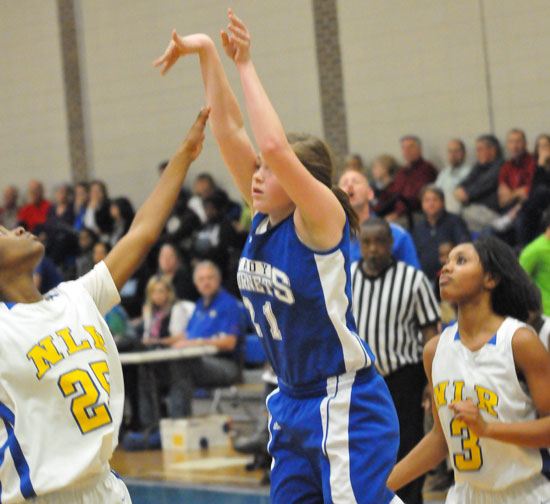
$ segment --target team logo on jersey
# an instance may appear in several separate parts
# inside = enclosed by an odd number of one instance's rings
[[[261,261],[250,260],[244,257],[240,259],[237,277],[238,285],[241,291],[250,291],[276,297],[280,301],[290,305],[295,301],[292,291],[289,278],[284,272],[268,263]]]

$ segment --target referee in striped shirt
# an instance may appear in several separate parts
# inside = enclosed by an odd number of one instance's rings
[[[398,453],[398,460],[407,454],[424,435],[423,424],[422,393],[426,383],[422,360],[423,344],[436,335],[440,314],[439,307],[428,278],[419,270],[393,258],[391,254],[393,240],[390,227],[384,219],[374,217],[362,223],[360,230],[360,244],[362,260],[351,265],[353,309],[359,336],[366,341],[376,357],[376,367],[384,378],[392,396],[398,414],[400,426],[400,445]],[[422,503],[422,477],[398,491],[399,497],[408,504]]]

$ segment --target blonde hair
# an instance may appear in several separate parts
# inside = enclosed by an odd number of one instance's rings
[[[332,180],[334,165],[330,150],[326,143],[319,138],[309,134],[287,133],[287,139],[299,160],[314,177],[332,190],[345,211],[349,222],[351,235],[354,236],[358,234],[359,228],[359,220],[357,215],[353,209],[346,193],[337,186],[332,184]]]
[[[175,291],[174,287],[171,281],[168,277],[164,275],[159,274],[157,275],[153,275],[148,281],[146,287],[146,300],[144,306],[144,313],[151,314],[153,310],[152,292],[155,286],[160,283],[165,287],[168,293],[167,306],[165,307],[168,311],[172,307],[176,300]]]

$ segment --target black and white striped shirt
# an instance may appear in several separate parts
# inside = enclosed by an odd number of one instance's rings
[[[429,280],[423,272],[401,261],[393,262],[391,266],[377,277],[369,277],[364,272],[359,261],[351,265],[353,313],[357,323],[358,335],[368,343],[376,358],[376,367],[382,375],[388,375],[409,364],[421,362],[423,346],[421,328],[436,323],[440,320],[440,310]]]

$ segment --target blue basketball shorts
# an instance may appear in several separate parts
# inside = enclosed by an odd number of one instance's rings
[[[399,423],[391,397],[384,381],[373,367],[367,369],[329,378],[322,394],[311,396],[282,385],[268,397],[270,439],[268,449],[273,458],[271,477],[271,499],[273,504],[333,504],[381,504],[402,502],[386,486],[386,481],[395,463],[399,444]]]

